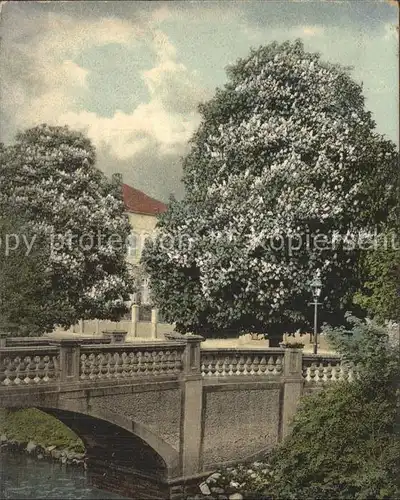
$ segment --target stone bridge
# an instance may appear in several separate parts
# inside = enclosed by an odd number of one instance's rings
[[[221,466],[259,457],[276,445],[287,432],[301,394],[327,382],[353,376],[353,371],[342,366],[338,357],[304,355],[301,350],[274,348],[201,349],[202,338],[194,335],[177,335],[164,342],[120,343],[106,340],[96,343],[92,340],[72,339],[3,339],[0,348],[0,406],[6,408],[35,407],[56,417],[76,432],[86,446],[88,473],[95,486],[133,498],[181,498],[184,489]]]

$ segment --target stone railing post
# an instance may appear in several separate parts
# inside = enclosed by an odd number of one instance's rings
[[[187,334],[183,336],[184,341],[185,339],[186,345],[185,350],[183,356],[183,362],[184,374],[188,376],[188,375],[201,376],[201,366],[200,362],[201,348],[201,342],[205,340],[202,336],[196,335],[191,335]]]
[[[80,375],[80,345],[78,339],[61,339],[50,342],[59,346],[59,356],[60,382],[78,382]]]
[[[7,343],[8,333],[6,332],[0,331],[0,348],[2,348],[6,347]]]
[[[186,345],[183,355],[183,374],[181,384],[183,396],[181,400],[182,401],[181,412],[183,423],[183,433],[181,441],[182,469],[182,475],[187,477],[201,472],[200,457],[201,452],[202,418],[203,382],[201,374],[201,365],[200,360],[202,336],[190,334],[181,335],[173,333],[164,335],[169,340],[185,341]]]
[[[158,313],[158,309],[154,308],[153,308],[151,312],[151,337],[152,339],[156,339],[157,337],[157,333]]]
[[[132,306],[131,315],[131,319],[132,323],[131,328],[131,335],[132,337],[136,337],[137,335],[137,324],[139,320],[139,305],[137,304],[133,304]]]
[[[289,432],[292,419],[296,412],[302,392],[304,383],[302,373],[303,353],[301,349],[291,348],[285,348],[284,357],[284,392],[283,401],[282,424],[282,437],[284,438]]]

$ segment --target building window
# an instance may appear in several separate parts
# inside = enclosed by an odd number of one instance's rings
[[[138,259],[140,253],[139,244],[139,237],[137,233],[132,231],[130,234],[128,241],[128,249],[127,247],[128,258]]]

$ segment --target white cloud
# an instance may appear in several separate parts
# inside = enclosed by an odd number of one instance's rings
[[[160,19],[165,19],[167,11],[161,9],[155,17],[157,22],[152,26],[154,14],[149,15],[147,30],[130,22],[118,19],[104,18],[87,22],[80,22],[68,16],[51,14],[46,19],[40,33],[28,43],[17,44],[19,52],[30,57],[41,91],[29,96],[26,85],[15,85],[15,81],[6,82],[9,88],[9,105],[13,108],[18,103],[18,111],[14,117],[16,126],[25,127],[44,122],[51,124],[69,125],[73,128],[86,131],[97,147],[105,147],[113,153],[118,160],[132,157],[157,143],[160,154],[182,153],[186,144],[198,124],[199,119],[196,109],[199,100],[204,96],[204,92],[196,86],[195,76],[189,72],[185,66],[177,61],[176,49],[165,33],[156,27]],[[84,110],[78,111],[74,105],[77,98],[89,90],[87,84],[88,71],[72,61],[82,50],[110,43],[123,44],[130,48],[135,47],[136,40],[144,37],[155,56],[155,66],[141,74],[149,93],[149,100],[140,104],[129,114],[116,109],[113,116],[108,118]]]
[[[36,20],[23,19],[19,27],[21,33],[34,31],[30,36],[16,36],[10,27],[12,20],[5,27],[9,31],[3,30],[4,38],[1,59],[2,72],[0,82],[3,91],[1,105],[2,111],[10,121],[11,128],[21,128],[39,123],[56,121],[60,116],[74,108],[76,101],[87,89],[87,71],[72,60],[85,49],[109,43],[132,44],[141,32],[141,28],[119,19],[102,18],[83,22],[66,15],[51,13],[40,20],[38,25],[34,24]]]

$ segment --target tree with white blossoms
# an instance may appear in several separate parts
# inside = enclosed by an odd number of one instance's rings
[[[389,211],[396,202],[392,181],[395,177],[398,155],[394,144],[376,132],[371,113],[365,110],[361,86],[352,80],[349,69],[322,61],[319,55],[306,52],[301,41],[274,43],[251,51],[250,55],[227,69],[228,83],[208,102],[199,106],[202,121],[191,142],[191,149],[183,163],[186,194],[182,201],[171,200],[168,211],[159,218],[156,237],[145,246],[142,261],[150,277],[153,300],[167,320],[176,322],[176,329],[216,336],[226,333],[267,332],[275,343],[283,332],[309,329],[312,318],[309,283],[316,271],[320,272],[323,285],[321,314],[323,320],[333,324],[340,323],[361,278],[357,266],[360,249],[352,249],[357,232],[370,231],[377,225],[384,225]]]
[[[2,148],[1,155],[0,182],[2,187],[0,204],[3,214],[12,211],[22,215],[30,234],[37,237],[33,243],[33,251],[47,258],[47,265],[44,271],[46,280],[40,305],[37,310],[42,331],[50,331],[57,325],[68,327],[81,319],[110,319],[116,321],[127,311],[126,303],[132,291],[133,283],[125,258],[127,241],[130,233],[130,225],[124,210],[120,178],[116,177],[110,180],[95,167],[95,151],[90,141],[82,134],[63,127],[40,125],[18,134],[14,144]]]

